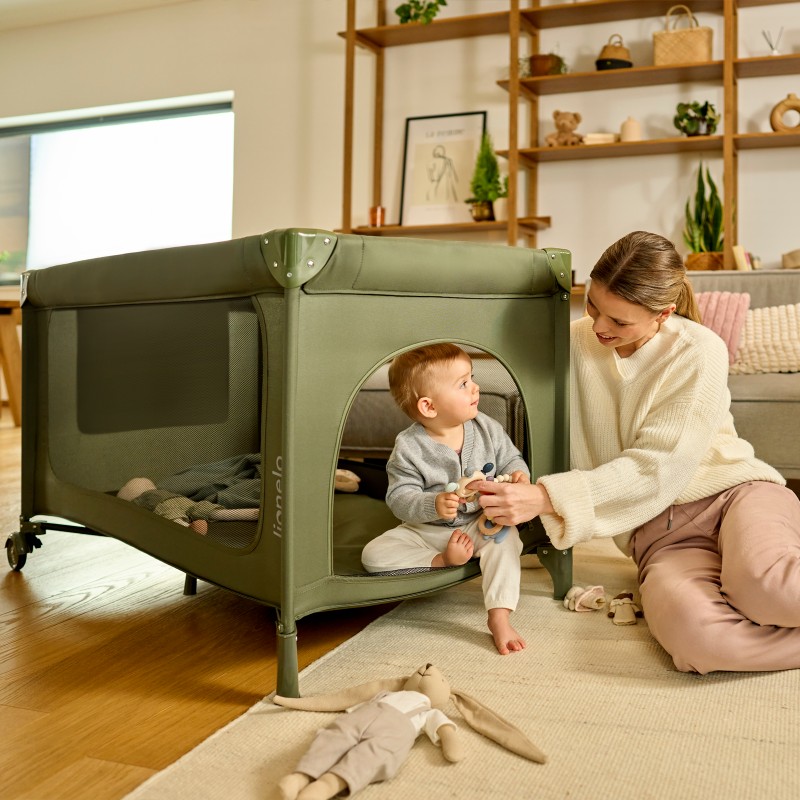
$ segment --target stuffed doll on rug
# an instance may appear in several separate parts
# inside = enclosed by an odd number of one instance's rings
[[[319,730],[310,747],[293,772],[278,783],[274,796],[275,800],[328,800],[348,787],[351,796],[370,783],[390,779],[396,774],[423,729],[434,744],[441,743],[443,754],[448,761],[457,762],[465,757],[455,724],[441,711],[450,699],[471,727],[515,753],[542,764],[547,759],[519,729],[501,718],[472,697],[451,688],[440,672],[432,664],[426,664],[409,677],[370,682],[331,695],[309,698],[290,698],[275,696],[272,702],[283,707],[313,711],[348,711],[347,715],[338,718],[326,728]]]
[[[639,607],[633,602],[633,594],[629,592],[624,592],[619,594],[611,601],[608,616],[617,625],[633,625],[637,624],[638,618],[642,618],[643,614]]]

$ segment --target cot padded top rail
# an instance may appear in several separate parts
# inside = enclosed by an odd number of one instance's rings
[[[110,256],[32,271],[25,274],[24,292],[30,305],[44,308],[143,303],[267,293],[284,293],[284,286],[299,286],[309,295],[339,293],[453,297],[464,296],[519,297],[569,291],[571,280],[570,253],[559,249],[538,250],[473,243],[348,235],[310,229],[283,229],[231,241]]]

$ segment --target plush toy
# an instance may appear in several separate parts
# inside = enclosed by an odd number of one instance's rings
[[[465,475],[456,482],[451,482],[445,486],[445,491],[454,493],[468,503],[475,500],[478,493],[467,489],[468,484],[477,480],[484,480],[498,482],[511,482],[511,475],[500,475],[492,478],[486,474],[494,468],[493,463],[487,463],[482,470],[474,470],[471,476]],[[490,521],[484,512],[478,519],[478,529],[485,539],[493,538],[496,544],[501,543],[507,536],[510,530],[509,526],[497,526]]]
[[[605,600],[604,591],[602,586],[596,586],[585,588],[574,586],[567,592],[563,602],[564,606],[570,610],[581,612],[586,612],[601,609],[605,604]]]
[[[643,613],[633,601],[633,594],[629,592],[624,592],[619,594],[611,601],[608,616],[617,625],[633,625],[637,624],[637,618],[643,617]]]
[[[335,476],[335,490],[352,493],[358,490],[361,478],[351,471],[344,469],[336,469]]]
[[[575,130],[582,119],[580,113],[554,111],[554,117],[557,131],[546,136],[545,141],[548,146],[567,146],[580,145],[583,141],[583,136],[575,132]]]
[[[331,695],[308,698],[290,698],[275,696],[273,702],[283,707],[313,711],[349,711],[326,728],[319,730],[310,747],[293,772],[278,783],[274,797],[283,800],[327,800],[348,787],[351,796],[370,783],[390,779],[396,774],[423,729],[434,744],[441,742],[443,754],[448,761],[457,762],[465,757],[455,724],[441,711],[450,699],[471,727],[511,751],[536,762],[545,763],[546,758],[519,729],[501,718],[470,696],[452,689],[437,668],[427,663],[410,676],[369,682]]]

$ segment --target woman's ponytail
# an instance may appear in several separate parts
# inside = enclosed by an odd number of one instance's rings
[[[702,324],[702,319],[698,304],[693,290],[688,278],[684,277],[683,284],[680,288],[680,292],[676,302],[676,313],[695,322]]]

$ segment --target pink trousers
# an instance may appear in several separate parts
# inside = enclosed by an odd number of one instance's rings
[[[672,507],[672,523],[669,529],[670,508],[638,529],[631,542],[634,559],[638,566],[642,606],[650,630],[681,671],[705,673],[716,671],[764,671],[800,668],[800,500],[791,490],[773,483],[759,481],[742,484],[702,500]]]

